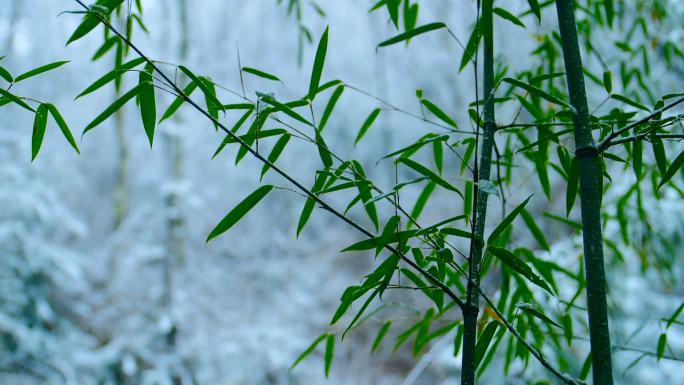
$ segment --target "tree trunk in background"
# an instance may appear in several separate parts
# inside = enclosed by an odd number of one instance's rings
[[[4,45],[3,54],[9,54],[13,49],[13,44],[15,32],[15,28],[19,17],[19,11],[21,2],[18,0],[11,0],[9,18],[7,22],[7,34],[6,39]]]
[[[558,0],[556,1],[570,101],[575,110],[573,118],[576,153],[579,162],[581,211],[583,227],[583,240],[586,276],[586,285],[593,372],[593,383],[597,385],[609,385],[613,383],[612,375],[611,348],[608,321],[600,210],[601,206],[601,181],[602,175],[599,157],[592,134],[583,74],[582,65],[572,0]]]
[[[469,268],[469,280],[467,290],[466,307],[463,312],[464,328],[461,385],[475,385],[476,370],[475,353],[479,307],[480,266],[482,257],[484,233],[488,200],[488,194],[480,189],[476,183],[474,190],[475,195],[474,222],[474,236],[471,242],[471,248]],[[475,172],[477,182],[484,181],[489,181],[491,168],[494,139],[494,134],[496,130],[495,113],[493,98],[494,77],[493,32],[493,19],[492,0],[483,0],[482,7],[481,27],[484,38],[483,83],[483,97],[485,101],[483,114],[484,122],[480,156]]]
[[[183,141],[177,130],[176,132],[163,132],[162,137],[163,152],[167,157],[166,161],[168,176],[171,186],[165,195],[166,231],[166,255],[163,261],[163,290],[161,302],[162,310],[166,315],[171,314],[171,309],[173,305],[173,274],[176,264],[185,260],[185,249],[183,229],[185,221],[180,203],[179,186],[184,176],[183,162],[184,164]],[[179,62],[184,64],[188,58],[189,40],[189,29],[187,0],[177,0],[180,29]],[[172,319],[166,340],[168,351],[173,351],[176,346],[176,320]],[[182,125],[182,118],[180,114],[175,114],[173,119],[176,126]],[[183,82],[185,78],[180,76],[179,82]]]
[[[128,210],[128,151],[125,130],[125,114],[122,108],[114,113],[114,120],[116,140],[118,155],[118,161],[116,170],[116,174],[114,194],[114,230],[117,230],[121,225],[125,217]],[[115,100],[119,99],[122,94],[120,88],[117,88],[115,94]]]
[[[117,231],[123,222],[128,211],[129,196],[128,175],[128,147],[125,130],[125,114],[124,109],[119,109],[113,114],[118,158],[116,170],[114,193],[114,219],[113,228]],[[118,100],[122,95],[122,85],[123,77],[115,79],[115,93],[114,100]],[[119,45],[118,49],[115,66],[120,65],[126,55],[126,49]],[[126,26],[126,17],[121,15],[117,15],[116,21],[120,24],[119,27]]]

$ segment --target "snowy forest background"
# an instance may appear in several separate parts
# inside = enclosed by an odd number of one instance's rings
[[[370,347],[380,320],[371,327],[360,326],[338,346],[330,378],[325,380],[320,358],[309,358],[290,372],[288,368],[313,339],[327,329],[342,290],[374,263],[367,255],[339,254],[339,250],[356,239],[354,232],[320,211],[296,242],[294,236],[303,199],[286,191],[278,191],[228,234],[207,245],[205,236],[222,216],[256,186],[262,165],[250,159],[238,170],[229,154],[210,159],[222,137],[189,110],[160,128],[159,144],[151,151],[135,112],[123,113],[79,141],[81,156],[75,155],[55,130],[47,132],[40,158],[30,162],[32,116],[13,106],[0,111],[0,384],[28,384],[457,384],[458,362],[451,348],[452,333],[437,341],[415,359],[407,346],[393,353],[389,343],[371,356]],[[368,13],[369,1],[319,0],[325,16],[304,1],[300,20],[274,0],[146,0],[144,19],[150,34],[136,34],[137,43],[157,59],[184,63],[232,89],[240,89],[237,47],[243,64],[278,74],[284,84],[246,77],[247,88],[291,98],[302,90],[290,85],[307,83],[314,50],[301,36],[302,25],[317,36],[330,24],[330,43],[326,73],[408,110],[417,111],[415,89],[421,89],[457,117],[464,116],[472,98],[473,78],[454,71],[461,49],[444,35],[425,36],[421,44],[375,51],[377,43],[395,34],[382,13]],[[608,264],[613,343],[626,348],[614,353],[618,384],[684,384],[683,362],[648,356],[630,368],[640,350],[654,352],[662,323],[684,300],[683,265],[684,206],[676,195],[658,201],[643,195],[642,202],[656,220],[633,231],[651,243],[650,264],[644,270],[642,256],[626,250],[626,262]],[[76,7],[71,1],[3,0],[0,9],[0,50],[4,65],[19,72],[56,60],[72,61],[45,81],[27,82],[20,90],[57,104],[73,127],[83,127],[92,116],[114,100],[113,89],[73,103],[74,97],[112,65],[109,55],[92,65],[89,61],[102,42],[93,36],[63,48],[80,17],[59,13]],[[392,165],[376,161],[406,139],[421,136],[420,123],[398,114],[384,114],[363,145],[350,145],[367,112],[382,104],[370,97],[343,98],[328,129],[330,146],[361,160],[377,181],[394,181]],[[467,36],[475,9],[469,1],[436,0],[423,5],[421,19],[445,21],[459,36]],[[513,70],[526,66],[534,42],[524,38],[545,25],[522,30],[502,23],[495,42]],[[663,57],[652,57],[650,78],[656,90],[684,89],[684,65],[666,68]],[[581,251],[581,237],[548,229],[547,238],[554,241],[547,257],[570,264]],[[670,24],[659,27],[683,41],[684,2],[672,1]],[[312,178],[303,172],[319,161],[303,149],[300,156],[280,160],[296,176]],[[415,318],[410,294],[397,291],[384,300],[399,303],[392,319]],[[668,357],[684,357],[684,327],[668,329]],[[482,383],[525,384],[523,377],[501,378],[499,370],[492,369]],[[428,218],[449,208],[450,202],[437,196],[423,214]],[[613,180],[615,190],[624,191],[634,182],[628,177]],[[562,199],[538,204],[538,213],[564,203]],[[607,226],[605,237],[619,243],[618,228]],[[524,185],[535,170],[520,170],[520,185]],[[579,356],[589,351],[587,342],[573,344]],[[609,213],[620,203],[609,196],[604,199]],[[590,94],[594,106],[602,99]],[[595,44],[610,46],[609,38]]]

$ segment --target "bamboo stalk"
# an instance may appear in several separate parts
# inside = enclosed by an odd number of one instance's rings
[[[581,213],[583,228],[583,237],[588,311],[594,384],[609,385],[613,384],[610,340],[607,309],[606,292],[600,210],[601,206],[601,180],[602,176],[598,150],[592,136],[587,99],[582,69],[582,62],[577,33],[573,4],[572,0],[557,0],[556,2],[570,101],[575,110],[573,117],[576,154],[579,161],[580,181]]]
[[[474,201],[473,234],[471,245],[466,305],[463,310],[464,328],[461,385],[475,385],[476,367],[475,351],[477,332],[477,322],[479,311],[479,299],[480,267],[482,257],[484,233],[488,200],[488,194],[477,187],[480,181],[489,181],[490,177],[494,139],[494,134],[496,130],[495,113],[493,98],[494,82],[493,17],[492,0],[484,0],[482,4],[482,25],[475,28],[481,28],[484,39],[483,76],[483,96],[485,100],[483,115],[484,123],[480,157],[474,175],[476,184],[474,189],[475,197]]]

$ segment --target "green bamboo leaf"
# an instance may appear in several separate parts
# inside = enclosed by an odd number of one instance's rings
[[[297,365],[309,355],[313,352],[320,343],[321,342],[328,337],[328,333],[324,333],[317,338],[296,360],[290,368],[289,370],[290,370],[294,369]]]
[[[360,141],[370,128],[378,116],[380,114],[381,110],[380,108],[375,108],[370,114],[364,122],[361,127],[359,131],[355,140],[354,145],[355,145]]]
[[[273,106],[276,110],[281,111],[292,118],[310,126],[314,125],[292,109],[287,105],[280,102],[269,96],[262,97],[263,101]]]
[[[327,27],[320,39],[318,45],[314,63],[310,82],[308,98],[312,101],[318,90],[320,82],[322,75],[325,59],[327,52],[328,41],[329,27]]]
[[[536,285],[542,288],[553,295],[553,292],[549,286],[541,277],[534,273],[531,267],[508,250],[492,246],[489,246],[486,250],[501,260],[506,265],[523,276]]]
[[[306,202],[300,215],[298,222],[296,235],[298,237],[308,221],[312,213],[315,206],[316,202],[312,197],[308,197]],[[325,184],[327,178],[325,174],[319,174],[316,179],[312,188],[311,191],[315,193],[322,189]]]
[[[530,196],[520,204],[507,215],[504,219],[491,233],[489,237],[487,242],[491,243],[497,239],[497,237],[501,235],[508,226],[512,223],[519,213],[523,210],[526,205],[530,200],[532,196]]]
[[[568,178],[568,181],[566,193],[566,218],[569,217],[571,211],[574,206],[577,194],[579,182],[579,164],[578,160],[575,156],[571,162]]]
[[[608,94],[612,94],[612,72],[609,70],[605,70],[603,76],[603,84]]]
[[[153,70],[152,66],[148,64],[145,68],[145,70],[140,72],[139,79],[140,92],[139,97],[141,116],[145,132],[151,147],[152,147],[154,138],[156,122],[156,111],[155,90],[153,82]]]
[[[225,111],[232,110],[254,110],[255,108],[254,104],[248,103],[235,103],[231,104],[225,104],[221,106],[221,110]]]
[[[676,322],[677,319],[684,309],[684,302],[683,302],[672,315],[667,321],[667,325],[666,328],[669,328],[672,324]]]
[[[357,160],[352,161],[352,162],[355,173],[355,179],[359,182],[358,185],[359,196],[364,204],[364,208],[375,229],[378,229],[379,225],[377,210],[374,202],[370,186],[367,182],[365,171],[362,166]]]
[[[19,97],[2,88],[0,88],[0,93],[3,97],[12,102],[32,112],[36,111],[26,103]]]
[[[405,230],[407,231],[394,232],[390,234],[386,234],[364,240],[353,244],[341,250],[341,252],[358,251],[362,251],[374,249],[378,247],[383,247],[390,244],[397,243],[403,244],[416,235],[416,230]]]
[[[526,27],[522,21],[518,18],[506,10],[502,8],[498,7],[494,7],[496,8],[493,8],[493,12],[497,15],[523,28],[527,28]]]
[[[5,68],[0,66],[0,77],[1,77],[7,81],[8,83],[12,83],[14,80],[11,74]]]
[[[124,0],[98,0],[95,5],[90,8],[88,14],[86,14],[81,23],[73,33],[69,39],[67,45],[85,36],[93,30],[100,22],[100,18],[111,13],[111,12],[122,4]],[[93,14],[97,12],[97,15]]]
[[[462,72],[467,65],[474,60],[475,54],[479,46],[479,42],[482,38],[482,28],[476,28],[481,24],[476,23],[470,36],[463,54],[459,68],[459,72]]]
[[[541,9],[538,0],[528,0],[528,3],[532,12],[533,12],[540,23],[541,21]]]
[[[667,335],[666,333],[662,333],[659,338],[658,340],[657,349],[657,357],[659,361],[663,358],[667,344]]]
[[[385,322],[379,331],[372,344],[371,351],[371,353],[375,352],[378,349],[384,338],[387,334],[392,324],[392,320]]]
[[[494,320],[488,323],[478,338],[475,349],[475,367],[477,368],[482,360],[498,327],[500,325],[499,321]]]
[[[409,30],[396,36],[382,42],[378,46],[378,48],[387,46],[395,44],[404,41],[406,41],[416,36],[429,32],[447,27],[444,23],[436,22],[417,27]]]
[[[181,106],[185,100],[183,96],[178,96],[169,106],[158,123],[160,123],[169,118],[176,113]],[[183,90],[183,94],[188,97],[192,94],[197,87],[197,83],[191,82]]]
[[[21,81],[40,74],[57,68],[65,64],[69,63],[69,61],[59,61],[44,65],[29,71],[18,76],[14,79],[14,82],[17,83]]]
[[[186,67],[181,65],[182,66],[177,67],[196,84],[200,89],[203,93],[209,105],[212,104],[218,108],[223,105],[220,101],[216,96],[216,93],[209,86],[208,88],[208,83],[213,84],[207,77],[201,78],[196,75]]]
[[[536,87],[513,78],[505,78],[502,80],[527,91],[531,94],[538,96],[551,102],[568,108],[572,108],[569,104],[554,96]]]
[[[422,99],[421,104],[425,106],[427,109],[441,120],[449,125],[455,127],[453,128],[458,128],[457,123],[446,113],[442,110],[436,105],[430,101],[426,99]]]
[[[48,110],[57,124],[65,138],[78,154],[80,154],[80,151],[75,139],[72,134],[66,122],[55,105],[47,104]]]
[[[614,4],[613,0],[603,0],[604,8],[605,8],[606,16],[608,23],[608,24],[612,29],[614,17],[615,12],[614,9]]]
[[[386,159],[398,155],[400,155],[407,158],[413,154],[418,150],[424,146],[430,143],[437,141],[445,141],[449,139],[449,135],[434,136],[434,134],[428,134],[414,143],[408,146],[402,148],[384,156],[382,159]]]
[[[275,187],[271,185],[265,185],[256,190],[242,201],[225,216],[216,227],[212,230],[207,239],[206,242],[208,242],[212,239],[224,233],[240,220],[243,217],[260,201]]]
[[[399,158],[398,161],[406,165],[415,171],[427,177],[432,181],[438,185],[446,189],[458,193],[463,199],[463,195],[459,189],[452,185],[444,179],[426,167],[410,159],[406,158]]]
[[[443,166],[443,142],[433,142],[433,153],[435,164],[437,168],[440,175],[442,174]]]
[[[334,355],[335,338],[335,334],[330,334],[327,338],[324,358],[325,374],[326,378],[330,377],[329,376],[331,366]]]
[[[102,45],[95,53],[91,58],[93,62],[97,60],[106,54],[110,50],[115,46],[118,44],[121,44],[119,36],[115,36],[105,40],[105,41]]]
[[[95,119],[89,123],[83,131],[82,135],[83,135],[103,122],[110,116],[115,112],[120,109],[123,105],[131,99],[136,96],[140,93],[141,86],[137,85],[119,98],[115,101],[108,107],[99,115]]]
[[[545,322],[559,328],[559,329],[563,329],[559,324],[538,310],[531,304],[523,303],[516,306],[524,312]]]
[[[472,238],[472,233],[469,231],[448,227],[440,230],[440,233],[447,235],[457,236],[460,237],[470,239]]]
[[[675,159],[664,174],[662,179],[660,183],[657,188],[658,190],[674,176],[677,172],[684,164],[684,152],[681,152]]]
[[[633,100],[625,96],[618,94],[612,94],[609,96],[613,99],[621,102],[631,106],[645,111],[650,112],[650,109],[644,105]]]
[[[572,318],[569,314],[568,315],[567,313],[562,316],[561,321],[563,326],[564,334],[566,338],[568,345],[571,345],[574,337]]]
[[[590,351],[582,366],[582,368],[580,372],[579,377],[581,380],[585,380],[587,377],[589,373],[592,366],[592,355]]]
[[[318,125],[318,132],[322,132],[324,129],[340,97],[344,91],[345,87],[343,86],[338,86],[332,94],[325,108],[324,112]]]
[[[437,183],[430,181],[425,187],[422,191],[417,200],[410,214],[411,218],[415,221],[417,221],[431,195],[435,189]],[[409,222],[409,226],[411,226],[413,222]]]
[[[328,169],[333,165],[333,160],[332,155],[327,146],[323,138],[320,134],[320,132],[316,132],[316,142],[320,158],[325,168]]]
[[[33,127],[32,140],[32,162],[38,154],[43,141],[44,136],[47,124],[47,120],[48,108],[46,104],[40,104],[35,114]]]
[[[242,71],[262,78],[274,81],[278,81],[282,83],[281,79],[276,76],[271,74],[254,68],[248,67],[242,67]]]
[[[539,227],[531,214],[527,210],[523,209],[520,214],[522,217],[525,223],[537,242],[544,250],[548,251],[550,250],[550,246],[543,232]]]
[[[271,163],[275,163],[279,157],[282,153],[285,147],[288,143],[292,135],[286,133],[282,135],[280,139],[277,141],[268,157],[268,161]],[[270,168],[269,164],[264,164],[261,173],[260,177],[262,178]]]
[[[667,169],[667,161],[663,142],[660,138],[656,137],[654,132],[651,136],[651,140],[652,148],[658,169],[661,174],[665,173]]]
[[[141,57],[142,58],[137,58],[125,63],[118,66],[98,79],[77,96],[76,99],[91,93],[97,90],[112,81],[119,78],[126,72],[145,62],[145,59]]]

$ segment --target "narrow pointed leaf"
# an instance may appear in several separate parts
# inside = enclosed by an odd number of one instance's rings
[[[62,116],[59,111],[55,106],[51,104],[47,104],[48,110],[57,124],[65,138],[78,154],[80,154],[80,151],[75,139],[72,134],[72,133],[63,117]]]
[[[541,277],[534,273],[531,267],[508,250],[501,248],[490,246],[486,249],[499,259],[506,265],[523,276],[536,285],[553,294],[553,292],[549,286]]]
[[[500,323],[496,320],[488,323],[485,328],[482,332],[478,337],[476,344],[475,351],[475,367],[477,368],[482,360],[498,327]]]
[[[298,238],[300,234],[304,228],[308,221],[312,213],[315,206],[316,202],[312,197],[308,197],[299,218],[298,222],[296,234]],[[316,193],[324,187],[326,179],[326,177],[324,174],[320,174],[316,179],[312,188],[312,192]]]
[[[662,333],[659,338],[658,340],[657,349],[657,357],[659,361],[663,358],[667,344],[667,335],[666,333]]]
[[[334,356],[335,336],[334,334],[330,334],[327,338],[325,351],[324,360],[325,374],[326,378],[329,377],[330,370],[332,362]]]
[[[324,333],[317,338],[296,360],[290,368],[290,370],[294,369],[297,365],[309,355],[313,352],[320,343],[321,342],[328,337],[328,333]]]
[[[400,158],[399,161],[407,166],[423,175],[427,176],[429,179],[437,184],[446,189],[457,193],[462,197],[464,196],[459,189],[452,185],[444,179],[426,167],[410,159],[406,158]]]
[[[8,83],[12,83],[14,80],[11,74],[4,68],[0,66],[0,77],[1,77],[7,81]]]
[[[152,147],[154,138],[156,122],[156,110],[155,91],[153,83],[153,68],[149,65],[139,74],[140,96],[140,107],[142,122],[151,148]]]
[[[529,196],[527,199],[520,204],[507,215],[504,219],[491,233],[489,237],[487,242],[490,243],[494,241],[497,237],[501,235],[504,231],[514,220],[517,216],[524,208],[531,198],[533,196]]]
[[[533,217],[528,211],[523,209],[520,214],[528,228],[533,235],[538,244],[545,250],[550,251],[550,246],[543,232],[539,227]]]
[[[82,134],[83,135],[103,122],[114,113],[118,110],[123,107],[123,105],[131,99],[139,94],[141,87],[140,85],[137,85],[119,98],[114,102],[92,121],[87,125]]]
[[[382,42],[377,47],[383,47],[395,44],[404,41],[406,41],[416,36],[429,32],[448,27],[445,24],[440,22],[436,22],[420,26],[400,34]]]
[[[3,97],[16,104],[32,112],[36,111],[20,98],[2,88],[0,88],[0,93]]]
[[[379,347],[387,333],[389,331],[392,324],[392,320],[385,322],[379,331],[372,344],[371,351],[371,352],[375,352]]]
[[[185,100],[182,96],[178,96],[169,106],[162,116],[158,123],[160,123],[169,118],[179,109]],[[194,91],[197,87],[197,83],[191,82],[183,90],[183,94],[189,97]]]
[[[310,81],[308,98],[312,100],[314,97],[319,87],[320,82],[322,75],[324,65],[327,52],[328,40],[329,28],[326,29],[320,39],[318,45],[314,63],[312,70],[311,80]]]
[[[145,58],[136,58],[115,68],[98,79],[77,96],[76,99],[91,93],[99,89],[110,82],[121,77],[124,73],[145,62]]]
[[[497,15],[523,28],[526,28],[524,24],[521,20],[511,13],[504,9],[499,7],[495,7],[494,9],[493,7],[493,12]]]
[[[260,201],[275,187],[271,185],[266,185],[259,188],[242,201],[224,217],[216,227],[212,230],[207,239],[207,242],[216,237],[224,233],[234,225],[241,219]]]
[[[14,82],[18,82],[40,74],[54,69],[59,67],[65,64],[69,63],[69,61],[59,61],[48,64],[44,65],[29,71],[18,76],[14,79]]]
[[[513,78],[504,78],[503,81],[507,82],[515,86],[523,89],[527,91],[531,94],[538,96],[551,102],[565,107],[572,108],[569,104],[558,98],[536,87]]]
[[[338,86],[332,94],[325,109],[317,128],[319,132],[323,131],[337,103],[345,88],[344,86]]]
[[[248,67],[242,67],[242,71],[262,78],[274,81],[276,81],[283,82],[276,76],[271,74],[254,68]]]
[[[32,138],[32,162],[38,154],[43,141],[47,123],[47,119],[48,109],[47,105],[41,104],[37,109],[34,119]]]
[[[522,304],[518,304],[517,307],[526,313],[560,329],[564,329],[559,324],[541,312],[535,308],[530,304],[524,303]]]
[[[364,122],[361,127],[358,133],[354,143],[355,145],[360,141],[370,128],[380,113],[382,109],[376,108],[370,114]]]
[[[664,174],[662,179],[658,186],[658,190],[671,179],[684,164],[684,152],[681,152],[675,159]]]
[[[286,133],[282,135],[280,139],[277,141],[268,157],[268,161],[274,164],[282,153],[285,147],[289,141],[292,135]],[[261,173],[262,178],[270,168],[269,164],[264,164]]]
[[[442,110],[436,105],[430,101],[426,99],[422,99],[421,102],[427,109],[441,120],[454,128],[458,128],[457,123],[446,113]]]

